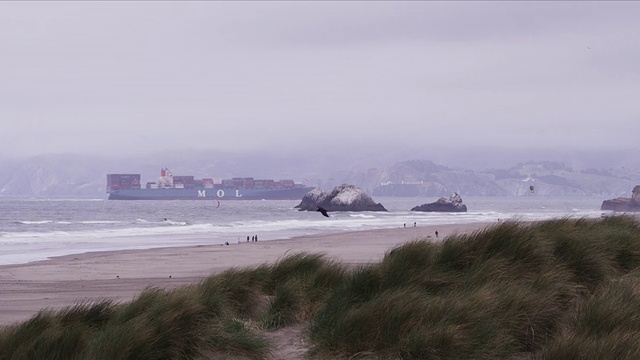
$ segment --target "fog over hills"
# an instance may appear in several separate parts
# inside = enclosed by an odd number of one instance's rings
[[[640,68],[640,2],[541,1],[537,2],[337,1],[191,1],[72,1],[66,2],[0,1],[0,74],[0,175],[1,196],[85,196],[105,198],[106,173],[140,173],[144,182],[156,180],[163,165],[178,174],[206,177],[288,178],[327,188],[346,181],[372,191],[382,183],[410,182],[423,184],[413,189],[422,195],[456,190],[468,194],[512,196],[528,175],[540,176],[540,193],[570,195],[627,192],[624,176],[633,178],[640,167],[638,151]],[[547,169],[546,162],[562,163],[562,169]]]
[[[345,183],[359,186],[373,196],[443,196],[455,191],[464,196],[525,196],[531,184],[535,186],[535,194],[541,196],[628,196],[633,186],[640,183],[640,154],[636,151],[589,152],[525,151],[499,151],[487,148],[464,149],[444,151],[427,147],[395,149],[374,147],[365,151],[344,147],[323,148],[317,145],[317,149],[301,149],[297,151],[258,151],[242,152],[218,151],[168,151],[145,155],[113,157],[70,154],[40,155],[21,159],[0,159],[0,196],[53,197],[81,197],[106,198],[106,173],[141,173],[143,183],[156,180],[162,167],[168,167],[177,175],[193,175],[197,178],[208,177],[226,178],[239,177],[290,179],[326,189]]]

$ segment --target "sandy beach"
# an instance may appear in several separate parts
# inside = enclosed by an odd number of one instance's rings
[[[441,240],[450,234],[471,232],[486,227],[489,223],[472,223],[360,231],[296,237],[290,239],[234,243],[227,246],[219,245],[163,248],[140,250],[86,253],[53,258],[49,260],[25,264],[0,266],[0,326],[26,320],[44,308],[59,308],[81,302],[88,302],[104,299],[112,299],[116,301],[129,301],[148,287],[170,288],[196,282],[208,276],[234,267],[239,268],[274,262],[288,254],[300,252],[325,254],[329,258],[345,263],[357,265],[381,260],[385,253],[400,244],[417,239]]]

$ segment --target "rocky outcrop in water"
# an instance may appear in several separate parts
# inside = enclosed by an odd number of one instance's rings
[[[433,203],[429,203],[414,207],[410,211],[436,212],[467,212],[467,207],[463,203],[460,195],[454,192],[449,198],[441,197],[437,201]]]
[[[640,212],[640,185],[636,185],[632,191],[632,194],[631,198],[627,198],[621,197],[614,199],[607,200],[603,201],[601,206],[601,210],[607,210],[619,212]]]
[[[318,188],[312,190],[303,197],[300,204],[295,207],[301,211],[305,210],[310,211],[317,211],[320,206],[328,211],[387,211],[382,204],[373,202],[375,201],[361,189],[353,185],[344,184],[334,188],[330,193]]]

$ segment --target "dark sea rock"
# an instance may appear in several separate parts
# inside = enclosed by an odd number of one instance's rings
[[[414,207],[410,211],[436,212],[467,212],[467,207],[463,203],[460,195],[454,192],[449,198],[441,197],[437,201],[433,203],[429,203]]]
[[[320,206],[328,211],[387,211],[382,204],[373,202],[375,201],[361,189],[353,185],[344,184],[334,188],[330,193],[318,188],[312,190],[305,194],[300,204],[294,207],[302,211],[316,211]]]
[[[640,210],[640,185],[636,185],[632,191],[632,195],[631,200],[629,206],[633,209],[635,209]]]
[[[601,206],[601,210],[609,210],[619,212],[640,212],[640,185],[636,185],[632,191],[632,195],[631,198],[627,198],[621,197],[614,199],[607,200],[603,201]]]

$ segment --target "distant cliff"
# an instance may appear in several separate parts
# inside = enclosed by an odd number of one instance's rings
[[[474,170],[444,166],[427,160],[414,160],[380,164],[376,167],[360,168],[361,162],[355,160],[345,166],[345,159],[333,159],[311,160],[301,155],[295,158],[270,154],[249,154],[239,155],[220,153],[213,160],[210,152],[182,152],[124,159],[109,159],[98,156],[70,155],[43,155],[20,160],[0,160],[0,196],[77,197],[106,198],[106,174],[121,172],[141,173],[143,181],[154,181],[161,166],[170,166],[176,172],[203,177],[219,177],[250,176],[268,178],[291,178],[311,186],[330,188],[346,183],[355,185],[375,197],[398,196],[423,197],[441,197],[456,192],[462,196],[601,196],[605,198],[623,197],[637,184],[640,177],[640,169],[629,167],[598,169],[574,170],[560,162],[527,162],[503,169]],[[535,191],[531,193],[529,187],[534,185]],[[367,158],[367,164],[372,164],[372,160]],[[337,167],[348,170],[335,171]]]
[[[581,171],[576,171],[560,162],[532,162],[522,163],[507,169],[492,169],[481,171],[449,168],[426,161],[408,161],[398,163],[374,172],[370,169],[366,171],[368,175],[363,182],[367,184],[377,183],[370,191],[372,195],[377,197],[392,196],[425,197],[446,196],[455,191],[463,196],[613,196],[625,194],[634,184],[636,177],[626,171],[618,173],[613,170],[599,172],[592,169]],[[363,172],[345,179],[350,182],[354,178],[363,179]],[[533,186],[534,191],[529,190]]]
[[[81,156],[55,155],[39,156],[30,158],[25,161],[13,163],[9,166],[3,168],[3,175],[0,179],[0,196],[40,196],[49,197],[78,196],[103,197],[106,189],[105,181],[106,175],[102,169],[103,163],[93,158]]]
[[[640,212],[640,185],[636,185],[632,191],[631,198],[620,197],[615,199],[605,200],[601,206],[601,210],[606,210],[622,212]]]

